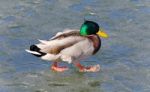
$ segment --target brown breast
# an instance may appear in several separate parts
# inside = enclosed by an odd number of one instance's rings
[[[97,53],[101,46],[101,40],[98,35],[88,35],[90,36],[86,36],[93,42],[94,49],[93,54]]]

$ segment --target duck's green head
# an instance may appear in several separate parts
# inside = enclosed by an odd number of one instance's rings
[[[84,36],[88,35],[97,34],[101,37],[106,38],[108,38],[107,32],[106,34],[100,27],[99,29],[99,25],[95,22],[91,21],[85,21],[82,25],[80,29],[80,35]]]

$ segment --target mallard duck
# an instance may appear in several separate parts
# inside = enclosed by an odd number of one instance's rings
[[[96,72],[100,70],[100,66],[99,64],[91,66],[88,66],[86,67],[80,64],[80,60],[84,59],[84,58],[88,57],[97,53],[101,46],[101,41],[100,37],[107,38],[108,38],[108,36],[99,26],[96,22],[86,20],[82,25],[80,29],[80,30],[69,29],[62,31],[64,32],[59,32],[53,37],[49,40],[39,40],[40,42],[39,44],[35,44],[30,46],[30,50],[25,50],[33,55],[39,57],[44,60],[51,61],[53,61],[51,68],[53,71],[62,72],[68,70],[69,68],[65,66],[58,66],[58,63],[61,61],[74,64],[79,70],[81,72]]]

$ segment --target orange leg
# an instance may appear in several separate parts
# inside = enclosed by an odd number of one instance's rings
[[[52,70],[55,71],[59,72],[63,72],[67,70],[69,69],[65,66],[61,67],[57,65],[59,64],[56,62],[54,62],[51,67]]]
[[[79,72],[98,72],[100,69],[100,65],[96,64],[98,65],[90,66],[88,66],[86,67],[82,65],[78,62],[77,62],[73,64],[75,65],[75,66],[79,68]]]

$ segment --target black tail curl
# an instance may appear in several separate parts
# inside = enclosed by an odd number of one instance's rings
[[[30,48],[31,51],[34,51],[40,53],[42,55],[34,54],[33,53],[34,56],[41,57],[47,54],[45,53],[40,51],[40,48],[35,45],[31,45]]]

